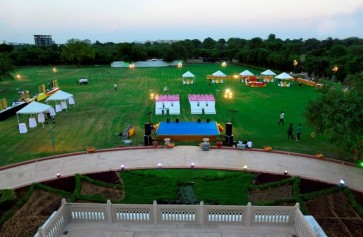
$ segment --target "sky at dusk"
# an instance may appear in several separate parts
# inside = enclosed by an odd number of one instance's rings
[[[342,39],[350,37],[358,37],[363,38],[363,0],[253,0],[249,1],[235,0],[184,0],[180,1],[168,0],[60,0],[0,0],[0,41],[34,44],[33,34],[52,35],[54,41],[58,44],[66,43],[70,39],[89,39],[93,42],[98,41],[102,43],[111,42],[138,42],[160,40],[173,40],[198,39],[202,41],[208,37],[218,40],[222,38],[226,40],[233,37],[247,39],[258,37],[266,39],[271,33],[282,39],[316,38],[321,40],[329,37]]]

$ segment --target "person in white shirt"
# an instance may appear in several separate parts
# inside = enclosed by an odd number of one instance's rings
[[[282,124],[283,126],[284,124],[284,113],[282,110],[280,114],[280,119],[278,125]]]
[[[248,140],[247,144],[246,145],[247,147],[245,148],[251,149],[253,145],[253,144],[251,140]]]

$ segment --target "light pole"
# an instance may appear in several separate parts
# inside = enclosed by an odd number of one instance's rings
[[[22,91],[21,77],[21,75],[19,74],[17,74],[16,77],[19,82],[20,82],[20,86],[18,91]]]
[[[334,66],[332,69],[333,73],[334,73],[334,77],[333,80],[336,80],[336,73],[339,69],[338,66]]]
[[[296,71],[296,66],[298,65],[298,61],[297,60],[293,60],[294,72],[295,75]]]
[[[228,100],[231,100],[233,96],[233,94],[230,89],[226,89],[224,94],[224,98],[227,100],[227,104],[226,117],[226,123],[227,121],[227,117],[228,109],[229,105]]]
[[[53,154],[55,154],[55,144],[53,132],[53,127],[52,126],[53,122],[54,121],[50,122],[50,133],[52,145],[53,150]]]

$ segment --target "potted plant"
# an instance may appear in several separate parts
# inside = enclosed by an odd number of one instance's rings
[[[151,135],[153,147],[157,147],[158,143],[157,137],[158,137],[156,133],[154,131]]]
[[[223,137],[224,137],[221,133],[218,137],[217,135],[217,147],[220,148],[221,148],[223,143],[222,140],[223,142]]]

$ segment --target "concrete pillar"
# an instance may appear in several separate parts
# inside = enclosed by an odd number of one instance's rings
[[[153,217],[154,221],[153,219],[154,224],[158,224],[158,213],[157,202],[155,199],[153,202]]]
[[[204,203],[205,202],[201,201],[199,206],[199,210],[198,211],[200,216],[199,219],[199,223],[202,225],[204,225],[204,217],[205,211],[204,213],[205,206],[204,208]]]
[[[112,208],[111,204],[112,204],[110,200],[107,200],[106,211],[105,216],[106,214],[106,221],[109,223],[113,223],[112,212]]]
[[[252,219],[252,206],[251,202],[248,202],[247,206],[247,210],[245,218],[246,218],[246,222],[245,220],[246,226],[251,226],[251,221],[252,223],[251,217]]]

